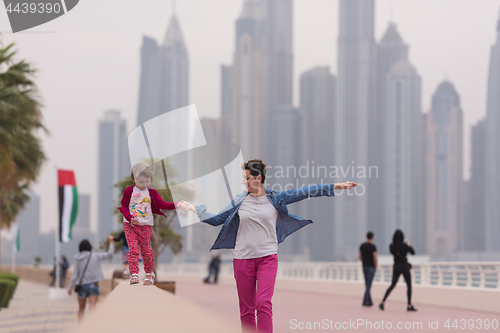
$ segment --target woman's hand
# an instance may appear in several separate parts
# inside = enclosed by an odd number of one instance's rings
[[[109,235],[108,238],[109,244],[113,244],[114,238],[112,235]]]
[[[334,189],[338,190],[349,189],[353,188],[358,186],[358,184],[353,182],[346,182],[342,183],[335,183],[334,185]]]
[[[184,211],[191,211],[197,214],[197,212],[195,208],[195,206],[188,202],[184,201],[180,201],[177,205],[177,207],[178,207]]]
[[[70,294],[71,296],[72,292],[71,289],[70,289],[67,291],[69,296]]]

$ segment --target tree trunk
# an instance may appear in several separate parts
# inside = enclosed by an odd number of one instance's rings
[[[1,266],[1,238],[2,222],[2,213],[3,215],[2,208],[2,202],[0,198],[0,268]]]
[[[159,253],[159,248],[160,244],[159,240],[159,236],[156,230],[153,229],[152,232],[152,236],[153,254],[154,260],[153,273],[154,271],[156,277],[154,278],[157,279],[158,277],[157,272],[157,268]]]

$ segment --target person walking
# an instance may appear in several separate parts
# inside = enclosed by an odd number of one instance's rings
[[[66,279],[67,271],[69,267],[69,263],[66,257],[66,256],[63,255],[61,259],[60,268],[60,287],[63,288],[64,288]]]
[[[221,260],[220,259],[220,255],[216,255],[214,256],[213,256],[209,264],[209,274],[204,280],[205,283],[210,283],[210,279],[213,274],[214,279],[213,283],[217,285],[218,280],[218,276],[220,265]]]
[[[412,290],[411,281],[411,272],[410,274],[411,265],[407,259],[407,253],[416,254],[410,243],[404,239],[404,233],[399,229],[395,231],[392,244],[390,244],[390,251],[394,258],[392,282],[386,292],[382,302],[379,305],[380,310],[384,310],[386,301],[389,295],[396,285],[401,274],[403,275],[407,285],[407,299],[408,303],[407,307],[407,311],[417,311],[411,303]]]
[[[77,294],[79,308],[78,311],[78,321],[81,322],[83,318],[87,300],[89,300],[89,308],[92,312],[94,310],[100,293],[98,282],[104,280],[104,276],[99,262],[106,259],[112,258],[114,251],[113,235],[108,236],[109,244],[109,248],[107,252],[103,253],[98,253],[92,252],[92,246],[87,239],[82,240],[79,245],[79,252],[74,256],[75,261],[74,268],[68,287],[68,294],[72,295],[72,288],[76,285],[81,286],[74,289]]]
[[[350,189],[358,185],[351,182],[343,183],[315,185],[284,191],[271,191],[265,188],[266,166],[261,159],[254,159],[242,164],[243,184],[247,189],[236,196],[224,210],[217,214],[209,213],[205,205],[194,206],[186,201],[179,202],[178,207],[185,211],[191,211],[196,214],[202,222],[215,226],[224,225],[211,249],[233,249],[233,264],[239,302],[241,323],[243,331],[273,333],[272,303],[278,264],[277,250],[279,245],[288,235],[313,222],[288,213],[287,205],[312,197],[334,196],[334,190]]]
[[[120,231],[122,232],[116,237],[114,239],[115,242],[119,242],[122,241],[122,245],[121,250],[122,255],[123,275],[123,279],[127,279],[128,277],[128,256],[129,248],[126,237],[124,231]]]
[[[377,250],[375,244],[373,244],[373,239],[374,235],[371,231],[366,234],[367,241],[360,246],[358,257],[362,262],[366,288],[364,296],[362,305],[370,307],[373,305],[370,293],[370,291],[373,280],[377,266]]]

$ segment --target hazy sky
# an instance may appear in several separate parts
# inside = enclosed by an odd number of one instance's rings
[[[47,231],[57,223],[57,187],[55,167],[75,169],[79,192],[92,194],[92,226],[96,226],[97,185],[98,121],[106,109],[120,109],[126,119],[129,131],[135,128],[140,68],[140,48],[143,34],[163,41],[172,11],[172,2],[167,0],[82,0],[74,9],[58,19],[27,31],[15,34],[9,33],[10,28],[4,6],[0,3],[0,28],[3,43],[16,42],[19,56],[35,64],[38,69],[37,82],[44,100],[44,123],[50,131],[50,136],[43,135],[44,147],[48,157],[38,184],[33,188],[41,197],[42,213],[42,231]],[[421,76],[423,84],[422,105],[425,113],[429,110],[432,95],[440,82],[446,77],[454,84],[461,98],[465,124],[466,172],[469,166],[469,127],[485,115],[487,79],[490,48],[496,37],[496,27],[500,9],[500,0],[376,0],[376,40],[380,40],[392,16],[404,41],[410,45],[410,60]],[[190,56],[190,102],[195,104],[201,116],[217,117],[219,113],[220,88],[220,64],[231,64],[234,45],[235,21],[241,11],[243,0],[177,0],[176,11]],[[298,106],[298,80],[301,73],[315,66],[329,65],[333,74],[337,75],[338,0],[294,0],[294,103]]]

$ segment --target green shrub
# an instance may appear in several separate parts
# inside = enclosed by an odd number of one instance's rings
[[[0,308],[4,308],[8,307],[10,299],[12,296],[14,291],[15,285],[15,284],[12,280],[0,279]]]
[[[17,275],[7,272],[0,272],[0,279],[10,280],[14,282],[15,283],[14,288],[14,292],[16,288],[19,280],[19,278]]]

